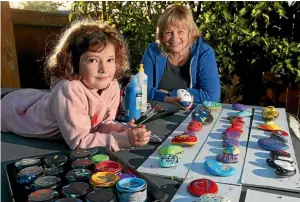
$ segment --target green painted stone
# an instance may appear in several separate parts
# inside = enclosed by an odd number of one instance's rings
[[[92,158],[92,161],[96,164],[103,161],[108,160],[109,160],[109,156],[108,156],[104,154],[96,154],[98,155],[94,155]]]
[[[177,145],[166,145],[159,149],[159,154],[162,155],[169,155],[167,154],[177,155],[178,158],[180,158],[183,153],[183,148],[181,146]]]

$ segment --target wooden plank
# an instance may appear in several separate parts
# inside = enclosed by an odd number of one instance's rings
[[[66,26],[69,21],[68,20],[68,14],[51,13],[35,11],[18,9],[11,9],[12,11],[12,16],[13,24],[28,25],[43,26],[52,27],[50,26],[58,27],[62,27]]]
[[[229,184],[240,185],[244,162],[246,154],[246,150],[249,132],[250,123],[251,117],[244,118],[245,124],[243,129],[244,131],[240,138],[240,146],[239,148],[240,152],[238,158],[238,163],[232,164],[228,164],[236,169],[236,173],[232,176],[226,177],[215,176],[207,172],[205,168],[204,169],[204,164],[205,160],[212,159],[216,160],[216,155],[223,153],[223,141],[222,134],[227,128],[231,126],[231,125],[227,119],[228,116],[234,115],[237,111],[231,109],[231,106],[223,106],[223,110],[218,120],[206,141],[201,151],[197,156],[186,178],[208,178],[216,182]],[[252,108],[248,108],[247,111],[252,112]],[[226,164],[220,163],[221,166]]]
[[[293,191],[298,192],[300,191],[300,176],[298,167],[292,142],[290,135],[287,121],[286,112],[284,108],[277,108],[279,115],[275,121],[275,123],[281,127],[285,131],[289,133],[288,138],[287,136],[289,149],[287,151],[291,154],[295,161],[293,165],[297,171],[296,175],[288,178],[278,178],[275,173],[273,168],[269,167],[265,161],[271,156],[269,154],[270,152],[259,147],[257,141],[262,138],[269,137],[270,133],[262,130],[257,129],[258,125],[263,123],[261,113],[263,109],[255,109],[252,126],[250,134],[249,142],[247,152],[242,180],[242,184],[245,185],[283,190]]]
[[[11,12],[8,1],[2,1],[1,4],[1,58],[1,87],[12,88],[20,88],[20,83],[18,67],[17,60],[15,44],[14,33],[11,16]]]
[[[174,136],[179,135],[186,131],[186,127],[191,120],[191,114],[186,117],[186,118],[170,136],[162,143],[158,149],[151,154],[151,155],[138,169],[139,172],[149,173],[151,174],[163,176],[173,176],[175,175],[180,178],[185,178],[188,171],[192,165],[195,157],[197,155],[205,141],[208,135],[212,129],[222,110],[221,108],[220,110],[216,110],[212,112],[214,119],[212,123],[208,125],[204,125],[201,131],[197,132],[196,135],[198,139],[198,143],[192,147],[188,147],[184,148],[184,152],[183,157],[179,161],[176,167],[166,168],[161,168],[159,164],[159,155],[158,150],[163,146],[171,144],[171,140]],[[197,109],[201,108],[201,105],[199,105],[195,108]]]
[[[229,197],[231,202],[239,202],[240,197],[241,193],[241,186],[235,185],[230,185],[221,183],[217,183],[219,191],[218,190],[218,194],[224,196]],[[191,178],[185,180],[177,191],[171,201],[174,202],[195,202],[199,200],[199,197],[195,197],[190,194],[187,190],[187,186],[191,181],[195,179],[196,178]]]
[[[257,191],[255,190],[247,189],[246,198],[245,197],[245,202],[269,202],[267,201],[274,202],[299,202],[299,198],[288,196],[276,194],[269,193]]]

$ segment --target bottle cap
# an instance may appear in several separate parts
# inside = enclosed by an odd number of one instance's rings
[[[144,72],[144,69],[143,64],[140,64],[139,67],[139,72]]]

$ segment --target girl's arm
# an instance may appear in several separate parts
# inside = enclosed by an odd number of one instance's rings
[[[154,100],[162,102],[164,102],[164,99],[167,94],[158,90],[154,85],[153,80],[154,82],[155,69],[157,64],[156,64],[154,51],[151,48],[157,44],[151,43],[147,48],[144,54],[142,60],[143,65],[144,63],[144,70],[148,77],[148,84],[147,88],[148,94],[148,99],[150,100]]]
[[[123,148],[127,148],[131,147],[126,131],[119,133],[118,132],[106,133],[95,132],[91,133],[91,121],[86,109],[88,104],[85,93],[83,91],[80,87],[75,85],[74,82],[65,82],[65,85],[57,89],[56,90],[51,98],[51,107],[60,129],[64,139],[71,149],[82,148],[89,148],[102,146],[106,146],[115,151],[117,151]]]

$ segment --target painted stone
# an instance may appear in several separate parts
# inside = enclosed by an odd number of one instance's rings
[[[236,139],[232,138],[227,138],[223,139],[223,147],[232,146],[240,147],[238,146],[240,146],[240,142]]]
[[[237,124],[234,122],[233,124],[232,122],[232,127],[235,128],[242,130],[243,129],[243,125]]]
[[[176,92],[177,97],[179,97],[181,101],[180,102],[181,105],[185,107],[189,106],[192,101],[192,97],[188,91],[184,89],[178,89]]]
[[[279,126],[275,124],[261,124],[263,125],[258,125],[258,128],[262,130],[270,131],[274,131],[281,130],[280,126]]]
[[[276,173],[278,177],[290,177],[296,174],[296,170],[295,168],[291,168],[288,170],[289,169],[279,168],[274,172]]]
[[[149,142],[152,143],[162,143],[163,142],[162,138],[154,134],[153,133],[150,137],[150,138]]]
[[[270,138],[263,138],[258,140],[258,145],[262,148],[270,151],[281,150],[286,150],[290,147],[289,146],[281,142],[281,141]]]
[[[278,157],[284,157],[291,158],[291,154],[285,151],[276,150],[278,151],[275,150],[273,151],[271,151],[270,154],[271,159],[274,159]]]
[[[234,117],[227,117],[231,124],[234,122],[236,122],[240,123],[245,124],[245,123],[242,117],[238,117],[232,116]]]
[[[192,116],[192,120],[197,121],[203,123],[205,122],[207,118],[209,113],[207,111],[203,110],[195,110],[194,112],[193,110]]]
[[[204,166],[208,173],[218,176],[227,177],[225,176],[230,176],[236,173],[236,169],[228,165],[222,165],[218,164],[216,160],[207,160],[204,162]]]
[[[271,132],[275,133],[279,133],[279,135],[284,136],[286,136],[284,137],[288,136],[288,133],[282,130],[276,130]]]
[[[178,163],[178,159],[177,155],[167,154],[163,155],[161,155],[160,158],[160,166],[164,168],[173,167],[175,167],[177,164]]]
[[[207,101],[205,101],[202,103],[204,107],[208,109],[215,110],[222,108],[222,104],[217,102]]]
[[[266,161],[269,166],[276,169],[278,168],[282,168],[288,170],[292,170],[293,167],[292,164],[286,161],[277,160],[267,159]]]
[[[245,105],[237,103],[233,103],[235,104],[232,104],[232,109],[240,111],[244,111],[248,109],[247,108]]]
[[[241,133],[243,133],[243,130],[239,129],[235,127],[230,127],[226,129],[227,132],[234,131]]]
[[[202,195],[199,199],[198,202],[230,202],[230,199],[227,197],[216,194],[206,194]]]
[[[262,115],[263,118],[268,119],[274,119],[278,117],[279,113],[273,106],[268,106],[270,107],[267,107],[263,110]]]
[[[190,182],[187,187],[188,192],[192,194],[194,196],[198,197],[205,194],[212,193],[210,194],[215,194],[218,192],[218,188],[217,184],[213,181],[209,179],[203,178],[199,179],[197,179]]]
[[[224,153],[220,154],[219,154],[216,156],[216,160],[220,162],[228,164],[229,163],[237,163],[238,161],[238,157],[230,154]]]
[[[234,146],[227,146],[223,148],[223,153],[228,154],[235,155],[235,156],[239,154],[239,148]]]
[[[295,162],[293,161],[295,160],[291,157],[289,158],[290,157],[276,156],[278,157],[273,157],[272,160],[278,160],[285,161],[291,163]]]
[[[237,125],[244,126],[245,122],[243,120],[239,119],[235,119],[235,120],[229,122],[233,125]]]
[[[272,138],[280,141],[284,143],[287,143],[288,141],[289,140],[285,137],[281,135],[279,134],[281,133],[271,133],[270,136],[270,138]]]
[[[190,131],[186,131],[181,134],[183,135],[191,135],[196,136],[196,134],[194,132]]]
[[[198,140],[196,136],[192,135],[178,135],[174,137],[173,137],[171,141],[173,145],[179,145],[183,147],[190,147],[196,144]]]
[[[179,159],[181,157],[184,151],[182,147],[178,145],[166,145],[164,146],[163,147],[159,149],[159,154],[162,155],[172,154],[173,155],[177,155]]]
[[[202,123],[197,121],[192,121],[188,124],[187,129],[189,131],[196,132],[200,131],[202,127]]]
[[[243,117],[241,118],[245,117],[249,117],[252,116],[252,113],[247,111],[241,111],[239,112],[234,116],[239,117]]]
[[[224,131],[222,134],[223,139],[228,138],[230,138],[239,139],[241,135],[242,134],[236,131]]]

